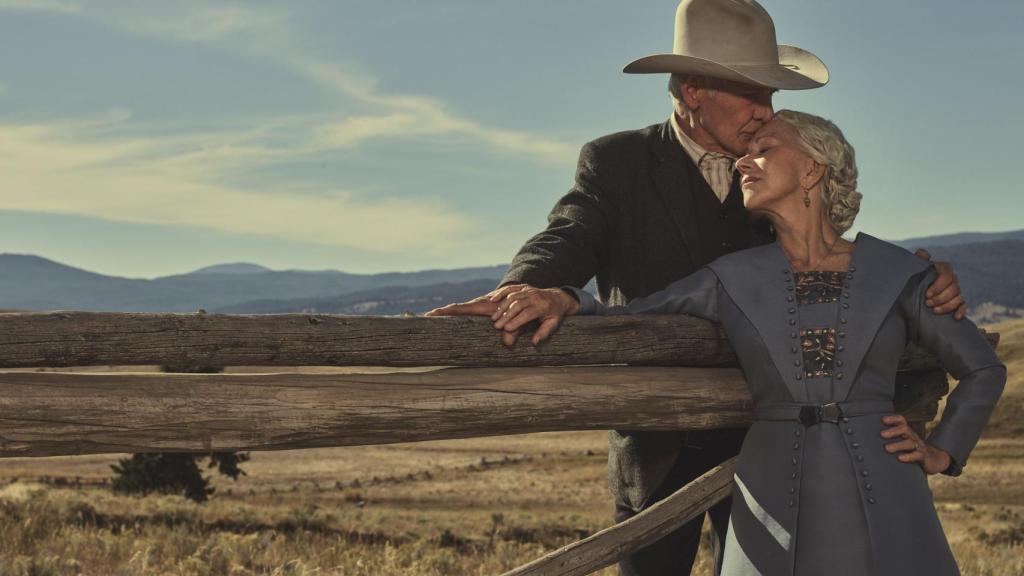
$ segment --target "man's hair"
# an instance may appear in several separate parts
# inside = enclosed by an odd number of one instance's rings
[[[685,102],[683,94],[683,84],[690,83],[701,83],[709,92],[709,97],[714,97],[716,90],[713,78],[699,76],[681,73],[672,73],[669,78],[668,85],[668,91],[674,100],[679,102],[683,110],[690,110]]]
[[[825,166],[825,172],[821,181],[821,194],[829,221],[838,233],[842,234],[850,228],[859,210],[862,194],[856,190],[858,175],[854,150],[837,126],[829,120],[810,114],[789,110],[781,110],[775,113],[774,118],[782,121],[792,128],[801,149],[816,162]]]

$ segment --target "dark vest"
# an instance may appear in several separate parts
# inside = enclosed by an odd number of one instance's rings
[[[743,205],[742,193],[740,189],[740,174],[735,172],[727,199],[722,203],[703,177],[699,178],[699,184],[693,192],[694,206],[697,213],[696,221],[699,229],[702,255],[705,261],[700,264],[705,265],[726,254],[766,243],[772,240],[768,220],[756,222],[752,226],[750,217]]]

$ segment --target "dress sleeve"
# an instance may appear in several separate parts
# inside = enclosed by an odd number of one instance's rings
[[[593,295],[576,287],[568,286],[562,288],[575,294],[580,303],[579,315],[665,314],[686,314],[717,322],[719,321],[718,308],[719,279],[710,267],[703,267],[692,274],[672,283],[662,290],[644,297],[636,298],[624,306],[606,306],[596,300]]]
[[[944,473],[955,476],[960,474],[992,413],[1006,383],[1006,368],[974,323],[967,319],[956,321],[951,314],[935,314],[925,303],[925,292],[938,275],[932,267],[916,276],[918,284],[910,293],[912,300],[907,302],[910,340],[936,355],[942,368],[960,382],[948,397],[940,423],[935,427],[927,439],[927,443],[945,450],[951,455],[953,463]]]

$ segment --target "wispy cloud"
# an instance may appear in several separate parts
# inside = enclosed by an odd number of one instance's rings
[[[202,156],[178,157],[166,154],[168,142],[148,139],[98,139],[89,134],[98,126],[78,122],[43,125],[0,125],[0,169],[5,175],[6,184],[0,190],[0,203],[5,209],[83,215],[117,221],[197,227],[227,232],[268,236],[303,242],[351,247],[371,251],[398,251],[419,250],[436,253],[453,247],[472,230],[472,223],[437,200],[374,198],[344,190],[327,191],[319,196],[302,195],[286,188],[269,187],[257,193],[217,183],[218,176]]]
[[[325,89],[357,102],[372,111],[366,114],[326,120],[307,145],[311,148],[335,147],[350,148],[372,139],[405,139],[411,137],[456,135],[488,146],[497,153],[514,155],[545,163],[565,164],[575,158],[575,146],[557,139],[524,131],[515,131],[477,121],[453,111],[437,98],[420,95],[383,92],[379,89],[375,78],[354,72],[306,48],[300,32],[295,30],[287,13],[278,7],[256,7],[245,4],[220,4],[214,7],[202,2],[136,2],[114,5],[102,0],[75,5],[67,1],[0,0],[0,9],[7,3],[52,6],[53,11],[75,12],[80,16],[127,33],[179,42],[205,44],[263,62],[271,62]]]

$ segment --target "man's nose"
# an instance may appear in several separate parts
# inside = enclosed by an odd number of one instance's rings
[[[773,113],[773,109],[771,103],[754,103],[754,118],[763,122],[766,123],[771,120]]]

